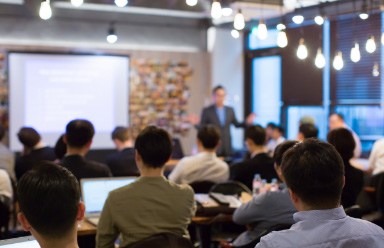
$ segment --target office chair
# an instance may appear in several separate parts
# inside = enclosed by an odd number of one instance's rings
[[[156,234],[144,239],[127,246],[127,247],[124,248],[147,248],[151,247],[162,248],[194,248],[194,247],[191,242],[191,241],[179,235],[178,235],[171,233],[159,233],[161,234]]]
[[[219,193],[221,193],[225,195],[236,195],[240,196],[243,191],[252,195],[252,192],[247,186],[240,182],[234,181],[228,181],[226,182],[220,183],[213,185],[211,189],[210,188],[210,192]]]
[[[197,182],[190,183],[190,185],[194,191],[196,193],[200,193],[205,194],[209,193],[211,188],[215,185],[215,183],[210,181],[195,181]]]

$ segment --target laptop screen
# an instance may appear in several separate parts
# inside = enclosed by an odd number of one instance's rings
[[[81,182],[82,198],[86,208],[86,214],[99,213],[101,212],[108,195],[110,191],[122,187],[131,183],[135,181],[138,177],[120,177],[118,178],[104,178],[82,179]]]
[[[19,238],[4,240],[0,240],[0,247],[3,248],[40,248],[39,244],[38,243],[32,236],[30,236],[26,237]]]

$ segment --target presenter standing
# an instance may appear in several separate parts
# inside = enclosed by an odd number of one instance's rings
[[[253,113],[247,116],[245,123],[240,123],[236,118],[233,108],[228,106],[224,105],[226,94],[224,87],[219,85],[212,90],[213,104],[203,109],[201,116],[200,121],[196,118],[192,118],[191,121],[198,128],[205,125],[210,124],[218,127],[221,133],[221,141],[220,145],[217,150],[217,155],[220,156],[227,157],[232,155],[232,144],[231,140],[230,127],[232,123],[237,128],[241,127],[245,127],[248,125],[252,125],[256,115]]]

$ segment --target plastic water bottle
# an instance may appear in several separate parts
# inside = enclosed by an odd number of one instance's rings
[[[278,191],[279,187],[278,180],[275,178],[274,177],[271,181],[271,184],[270,191]]]
[[[254,177],[252,185],[253,189],[253,194],[255,195],[256,193],[256,195],[260,193],[262,186],[262,180],[260,174],[255,174]]]

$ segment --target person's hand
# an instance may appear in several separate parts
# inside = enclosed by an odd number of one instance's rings
[[[192,125],[196,125],[200,123],[200,118],[195,114],[190,114],[187,118],[187,119]]]
[[[254,122],[255,117],[256,119],[256,114],[254,113],[252,113],[248,115],[246,119],[246,123],[249,125],[252,125]]]

